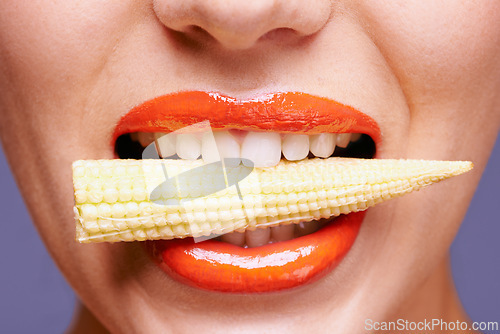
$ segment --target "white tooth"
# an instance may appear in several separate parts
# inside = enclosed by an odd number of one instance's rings
[[[257,228],[253,231],[246,230],[245,235],[246,243],[248,247],[258,247],[269,243],[271,234],[271,230],[268,228]]]
[[[358,141],[361,138],[362,134],[360,133],[353,133],[351,137],[351,141],[354,142]]]
[[[238,246],[242,247],[245,243],[245,232],[233,232],[231,233],[227,233],[220,236],[221,241],[222,241]]]
[[[196,135],[192,134],[178,134],[176,142],[176,151],[178,156],[182,159],[191,160],[195,160],[200,156],[201,152],[201,146],[200,139]]]
[[[289,240],[294,238],[294,236],[295,224],[291,224],[287,225],[281,225],[273,227],[271,227],[271,232],[272,238],[276,241],[284,241]]]
[[[319,228],[319,222],[317,221],[311,221],[309,222],[302,222],[298,224],[296,224],[295,233],[295,237],[299,237],[316,232]]]
[[[251,161],[255,167],[269,167],[277,165],[279,163],[281,156],[281,138],[279,133],[271,132],[249,132],[244,139],[241,148],[241,158],[246,159]],[[243,165],[252,165],[243,160]]]
[[[240,159],[240,149],[241,151],[240,145],[235,137],[225,130],[221,132],[215,132],[214,134],[217,145],[221,158],[229,158]],[[236,159],[234,163],[236,164]]]
[[[333,153],[335,148],[337,135],[330,133],[320,133],[322,134],[310,135],[310,149],[311,153],[318,157],[326,158],[331,156]]]
[[[157,145],[157,149],[159,154],[162,158],[169,157],[175,154],[176,154],[176,135],[172,133],[168,134],[160,133],[155,133],[155,138]]]
[[[240,146],[235,138],[227,131],[219,131],[221,132],[206,133],[203,135],[202,144],[202,157],[205,162],[213,162],[218,161],[224,158],[231,158],[240,159]],[[234,160],[236,161],[232,161],[235,165],[239,164],[239,161]]]
[[[137,136],[138,140],[141,145],[141,146],[146,147],[154,141],[154,133],[148,132],[138,132]]]
[[[340,147],[345,148],[347,147],[351,139],[351,133],[342,133],[337,135],[337,141],[336,145]]]
[[[214,133],[212,132],[207,132],[203,134],[201,144],[201,150],[202,158],[205,163],[210,163],[215,162],[220,160],[220,156],[215,139]]]
[[[300,160],[306,158],[309,152],[309,135],[304,135],[288,134],[284,136],[282,144],[282,150],[283,154],[286,159],[291,161]]]

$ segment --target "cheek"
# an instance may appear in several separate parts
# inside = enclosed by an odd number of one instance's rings
[[[499,77],[498,55],[500,51],[500,1],[420,1],[410,0],[398,5],[391,1],[362,3],[362,15],[366,19],[367,29],[396,73],[408,95],[410,100],[414,95],[427,96],[435,96],[439,93],[450,97],[458,92],[471,91],[486,77],[491,81],[494,76]]]
[[[99,78],[113,49],[126,32],[125,28],[133,18],[131,16],[139,11],[130,9],[135,1],[108,1],[88,0],[75,2],[61,0],[50,1],[44,0],[22,1],[9,0],[0,2],[0,96],[2,103],[11,95],[26,106],[9,106],[8,110],[18,109],[22,113],[30,113],[29,117],[37,117],[37,113],[33,109],[53,112],[56,117],[62,116],[68,105],[81,104],[81,98],[91,90],[94,82]]]
[[[47,151],[52,148],[64,146],[59,137],[66,138],[65,144],[75,137],[88,134],[85,128],[92,124],[96,134],[109,130],[99,128],[100,121],[103,117],[90,96],[96,95],[95,83],[106,75],[105,68],[115,47],[127,32],[124,27],[130,26],[135,16],[140,15],[139,3],[131,0],[113,1],[86,0],[77,2],[39,0],[27,1],[8,0],[0,2],[0,104],[4,112],[0,124],[1,134],[4,139],[11,139],[9,145],[11,151],[34,155]],[[22,141],[31,143],[19,149]],[[56,133],[60,136],[47,136],[47,133]]]
[[[473,160],[480,170],[485,163],[500,124],[500,115],[497,111],[500,105],[500,1],[421,1],[409,0],[397,5],[393,1],[362,2],[359,13],[366,30],[380,51],[399,82],[410,111],[410,123],[408,156],[431,159],[456,159]]]

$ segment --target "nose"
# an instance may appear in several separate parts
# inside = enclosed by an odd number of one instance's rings
[[[316,33],[325,25],[331,15],[331,7],[330,0],[154,0],[154,7],[155,12],[160,21],[168,28],[186,34],[189,38],[199,39],[201,35],[205,36],[210,35],[224,47],[230,49],[245,49],[250,48],[262,38],[273,38],[287,36],[287,38],[296,39]],[[201,29],[206,34],[200,34]]]

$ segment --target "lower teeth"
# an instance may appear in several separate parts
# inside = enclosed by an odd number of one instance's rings
[[[240,247],[249,248],[257,247],[272,243],[289,240],[307,235],[316,232],[327,223],[331,221],[333,219],[327,219],[315,220],[307,222],[302,222],[298,224],[278,225],[278,226],[263,228],[257,228],[253,231],[249,230],[242,232],[234,232],[225,234],[218,237],[218,240],[235,245]]]

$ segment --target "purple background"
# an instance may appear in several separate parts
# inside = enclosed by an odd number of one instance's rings
[[[3,333],[62,333],[70,322],[76,298],[49,256],[32,225],[2,152],[0,150],[0,205],[2,216],[2,241],[0,245],[1,262],[0,289],[0,322]],[[500,206],[500,136],[494,151],[458,236],[452,248],[452,265],[459,295],[472,319],[476,321],[500,321],[500,243],[498,239],[500,232],[500,222],[493,210]]]

